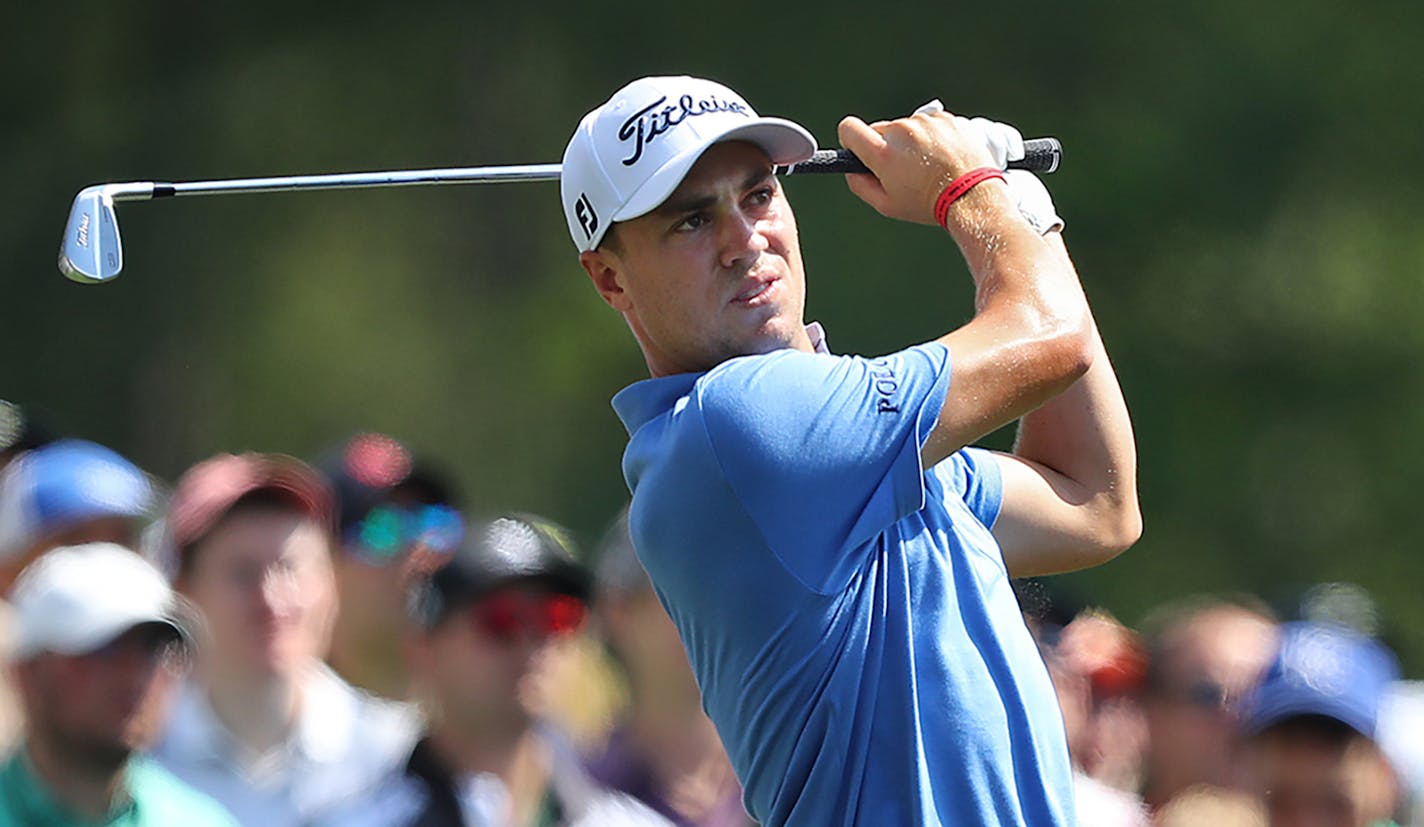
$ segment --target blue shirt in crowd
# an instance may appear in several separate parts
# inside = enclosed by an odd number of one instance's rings
[[[682,637],[704,697],[743,785],[747,807],[765,826],[808,825],[1072,824],[1072,779],[1062,720],[1047,671],[1022,618],[992,528],[1002,500],[998,462],[981,449],[963,449],[929,470],[921,467],[920,450],[939,416],[951,374],[948,348],[932,342],[878,360],[786,350],[730,360],[709,371],[644,380],[618,393],[613,404],[632,437],[624,457],[624,475],[634,493],[630,521],[635,548]]]

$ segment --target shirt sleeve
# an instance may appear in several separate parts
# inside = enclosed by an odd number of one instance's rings
[[[847,554],[904,517],[925,507],[925,490],[920,451],[938,419],[951,378],[949,351],[941,344],[929,343],[876,359],[785,351],[728,361],[701,379],[695,392],[711,446],[723,476],[782,564],[808,588],[820,592],[836,589],[859,563]]]
[[[992,529],[1001,509],[1003,492],[1002,471],[992,451],[980,448],[967,447],[958,451],[934,467],[948,495],[958,496],[985,527]]]

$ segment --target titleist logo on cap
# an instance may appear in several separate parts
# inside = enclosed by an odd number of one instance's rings
[[[667,99],[665,95],[634,114],[622,124],[618,132],[619,141],[633,141],[633,153],[621,162],[626,166],[632,166],[642,157],[645,146],[659,135],[678,125],[688,118],[720,112],[731,112],[747,117],[751,116],[746,105],[738,101],[725,101],[712,95],[699,99],[689,94],[683,94],[675,104],[666,104]]]

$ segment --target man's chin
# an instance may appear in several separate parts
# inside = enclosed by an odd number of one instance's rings
[[[786,317],[777,317],[766,324],[745,342],[743,355],[760,355],[786,349],[813,350],[803,321]]]

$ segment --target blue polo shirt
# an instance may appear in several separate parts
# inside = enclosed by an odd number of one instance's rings
[[[1000,508],[1002,488],[997,462],[984,450],[963,449],[929,470],[921,467],[920,451],[942,407],[951,376],[948,348],[932,342],[878,359],[784,351],[729,360],[708,372],[645,380],[620,391],[613,404],[631,436],[622,467],[633,496],[630,523],[635,548],[682,637],[710,714],[745,787],[746,807],[765,825],[1073,825],[1071,772],[1061,716],[1047,670],[1024,623],[991,528]]]

